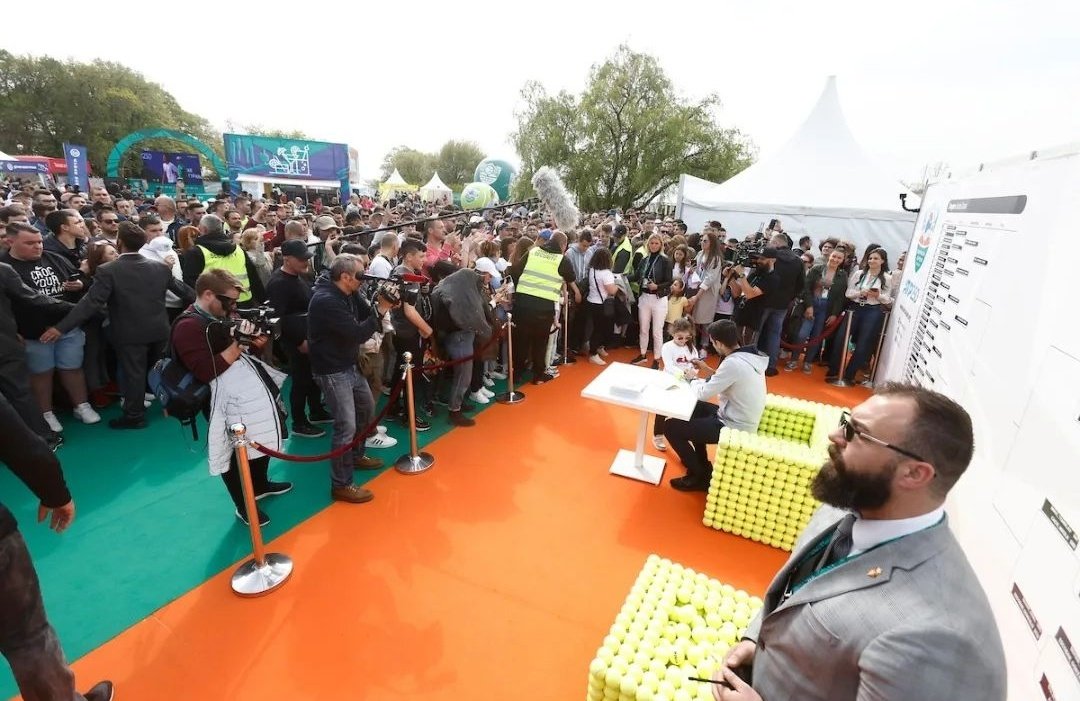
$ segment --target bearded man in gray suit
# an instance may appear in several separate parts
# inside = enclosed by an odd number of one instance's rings
[[[712,689],[715,698],[722,701],[933,701],[1003,701],[1006,697],[1006,672],[1002,644],[987,597],[948,524],[943,501],[971,461],[974,441],[971,420],[965,409],[939,393],[910,385],[888,384],[842,418],[840,426],[830,437],[829,459],[812,482],[812,493],[823,504],[798,540],[790,559],[771,582],[761,612],[750,624],[743,640],[730,651]]]

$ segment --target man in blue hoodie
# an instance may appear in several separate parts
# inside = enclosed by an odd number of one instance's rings
[[[384,316],[396,305],[383,297],[378,298],[375,311],[359,293],[363,280],[363,266],[358,258],[350,254],[341,254],[335,258],[328,271],[317,278],[308,309],[308,357],[314,379],[322,391],[333,418],[332,451],[353,443],[357,432],[366,429],[374,414],[374,402],[369,385],[357,368],[360,346],[382,329]],[[365,443],[362,435],[353,449],[331,460],[331,496],[334,500],[352,503],[362,503],[373,499],[371,491],[353,484],[354,469],[377,470],[383,467],[382,461],[364,455]]]
[[[755,346],[739,346],[737,326],[730,319],[712,322],[708,330],[713,347],[720,356],[720,364],[715,371],[703,361],[695,361],[694,366],[703,377],[691,381],[691,388],[696,394],[698,402],[690,420],[666,419],[664,431],[668,443],[688,470],[686,476],[670,480],[671,486],[680,491],[708,491],[712,469],[708,459],[707,445],[717,443],[721,428],[725,426],[747,432],[756,432],[765,406],[766,396],[765,372],[769,362],[768,356],[762,355]],[[723,398],[718,406],[707,401],[719,394]]]

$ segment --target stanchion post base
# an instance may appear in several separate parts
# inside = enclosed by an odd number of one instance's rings
[[[232,577],[231,583],[233,591],[241,597],[255,597],[264,595],[281,586],[292,574],[294,565],[292,560],[286,555],[278,553],[266,553],[264,565],[260,567],[253,559],[247,561],[238,567]]]
[[[843,388],[856,386],[854,384],[843,379],[836,379],[838,380],[828,381],[827,384],[835,387],[839,387]]]
[[[419,474],[426,471],[432,467],[435,461],[434,457],[430,454],[425,452],[420,452],[414,457],[410,454],[406,454],[400,457],[394,464],[395,469],[401,474],[410,475]]]
[[[513,404],[521,402],[525,399],[525,394],[517,390],[499,393],[495,398],[495,401],[502,404]]]
[[[572,356],[568,355],[560,359],[557,365],[564,365],[575,364],[578,360]]]

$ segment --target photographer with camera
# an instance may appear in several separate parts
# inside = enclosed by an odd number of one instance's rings
[[[288,360],[292,382],[289,407],[292,422],[291,431],[294,436],[316,438],[324,436],[325,432],[314,424],[332,422],[332,418],[323,407],[321,393],[313,378],[308,354],[307,333],[307,313],[312,293],[310,286],[303,277],[309,270],[314,251],[302,241],[288,240],[279,249],[282,255],[282,266],[273,272],[267,284],[268,302],[281,320],[281,346]]]
[[[317,278],[308,313],[308,353],[314,378],[321,389],[334,419],[331,450],[337,450],[354,442],[357,431],[366,429],[374,414],[374,401],[367,380],[360,374],[357,364],[361,345],[382,329],[382,317],[399,304],[384,294],[377,295],[377,311],[358,293],[364,285],[363,268],[359,259],[352,254],[341,254],[335,258],[328,271]],[[372,500],[373,493],[353,483],[354,469],[376,470],[384,466],[381,460],[365,456],[364,436],[359,439],[354,448],[331,460],[331,499],[351,503],[362,503]]]
[[[412,362],[416,368],[422,368],[424,355],[424,342],[432,336],[433,306],[430,297],[430,284],[407,287],[402,299],[402,304],[391,311],[391,320],[394,329],[396,357],[394,363],[394,373],[399,372],[405,362],[404,352],[412,353]],[[392,276],[399,278],[406,276],[421,276],[425,258],[426,248],[422,241],[407,238],[400,248],[401,263],[392,272]],[[429,382],[422,372],[415,372],[414,377],[414,401],[416,408],[427,405]],[[399,397],[398,406],[390,411],[402,425],[408,425],[408,416],[404,397]],[[416,431],[427,431],[431,425],[420,417],[418,410],[415,419]]]
[[[286,434],[280,389],[285,376],[255,357],[269,341],[269,336],[258,332],[255,322],[238,318],[235,313],[243,288],[239,279],[225,269],[213,268],[199,275],[195,284],[196,300],[177,319],[173,326],[170,342],[173,357],[198,380],[210,386],[211,396],[208,411],[208,445],[210,474],[221,476],[235,507],[235,516],[247,525],[244,498],[235,453],[228,429],[234,423],[245,423],[248,438],[274,450],[280,450]],[[251,475],[256,499],[286,493],[292,489],[292,483],[270,481],[268,477],[269,457],[250,446],[248,452]],[[260,525],[268,525],[269,517],[259,509],[258,516]]]
[[[773,268],[777,253],[776,249],[768,249],[750,259],[754,268],[748,273],[742,265],[733,265],[725,268],[724,279],[734,294],[740,298],[733,318],[739,330],[740,344],[747,345],[754,343],[756,334],[767,311],[766,303],[775,292],[779,282]]]
[[[805,288],[806,269],[802,258],[791,250],[791,242],[787,235],[780,232],[778,221],[774,220],[777,232],[769,240],[768,249],[775,251],[774,271],[776,275],[776,287],[763,301],[765,309],[759,329],[758,348],[769,356],[769,364],[765,375],[770,377],[778,374],[777,365],[783,328],[791,303]]]

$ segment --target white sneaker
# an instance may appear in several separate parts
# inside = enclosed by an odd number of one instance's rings
[[[548,366],[545,371],[545,373],[553,377],[559,377],[559,369],[555,366]]]
[[[589,356],[589,362],[596,365],[605,366],[606,362],[598,355],[594,354]]]
[[[493,379],[487,375],[483,375],[483,385],[486,387],[491,387],[495,384]]]
[[[43,417],[47,424],[51,430],[58,433],[64,430],[62,425],[57,418],[53,411],[43,412]]]
[[[488,377],[494,380],[503,380],[507,379],[507,375],[505,373],[495,370],[493,370],[488,373]]]
[[[147,402],[152,402],[156,399],[156,395],[152,393],[144,393],[144,401]]]
[[[474,402],[478,404],[486,404],[490,403],[488,396],[481,391],[477,391],[468,394],[469,399]]]
[[[663,435],[654,435],[652,440],[654,448],[659,451],[667,451],[667,446],[664,439]]]
[[[605,348],[600,348],[597,352],[598,355],[602,358],[606,358],[608,357],[608,353]]]
[[[495,393],[485,387],[480,389],[479,392],[483,394],[490,399],[495,397]]]
[[[85,424],[95,424],[101,421],[100,415],[91,407],[89,403],[85,402],[73,408],[73,412],[75,417]]]
[[[397,446],[398,440],[386,434],[385,427],[380,426],[375,434],[369,437],[365,441],[365,447],[378,449],[389,448]]]

